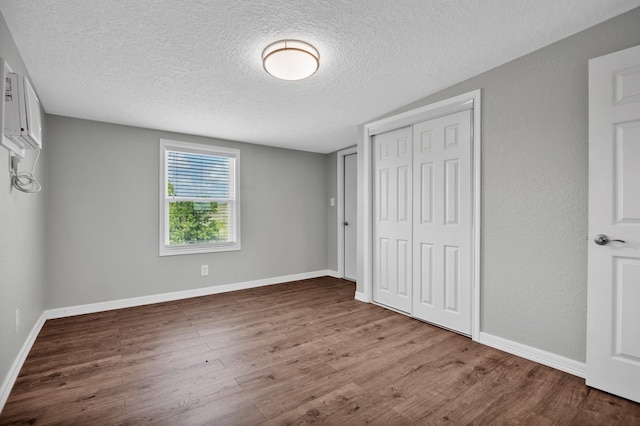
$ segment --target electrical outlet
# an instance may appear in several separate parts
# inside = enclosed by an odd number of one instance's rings
[[[330,198],[330,206],[333,207],[335,206],[335,198],[331,197],[333,198]]]
[[[20,322],[20,308],[16,309],[14,319],[14,332],[17,333],[19,328]]]
[[[201,265],[201,276],[207,276],[208,274],[208,265]]]

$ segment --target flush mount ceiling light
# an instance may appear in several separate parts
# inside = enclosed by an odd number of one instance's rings
[[[319,53],[314,47],[307,43],[296,40],[281,40],[270,45],[263,51],[262,56],[264,69],[273,76],[285,80],[300,80],[308,77],[314,74],[319,68]]]

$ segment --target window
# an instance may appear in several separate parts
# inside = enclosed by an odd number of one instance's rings
[[[160,140],[160,256],[238,250],[240,245],[239,150],[192,143],[188,143],[168,140]]]

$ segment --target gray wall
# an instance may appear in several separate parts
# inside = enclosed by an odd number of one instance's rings
[[[327,220],[325,155],[267,147],[49,115],[47,137],[51,151],[49,159],[47,306],[53,308],[177,291],[327,269],[327,238],[324,227]],[[242,251],[158,257],[159,185],[158,169],[160,138],[206,143],[241,149]],[[209,264],[209,277],[200,277],[200,264]]]
[[[627,13],[423,99],[388,114],[392,115],[480,88],[482,92],[482,217],[481,306],[481,331],[580,361],[585,361],[587,272],[588,59],[640,44],[640,8]],[[357,289],[362,292],[362,282]]]
[[[338,202],[337,195],[337,153],[332,153],[325,156],[326,171],[327,175],[326,184],[326,195],[327,217],[325,232],[327,239],[327,270],[336,271],[338,267],[337,262],[337,216],[338,212],[337,207]],[[330,206],[330,199],[335,198],[335,206]]]
[[[0,341],[0,384],[4,381],[9,370],[26,338],[44,309],[44,243],[45,193],[26,194],[11,188],[9,172],[9,151],[0,146]],[[24,75],[27,71],[3,18],[0,14],[0,56],[6,60],[14,71]],[[43,150],[34,176],[44,185],[44,172],[48,141],[45,136]],[[35,151],[29,151],[26,159],[21,164],[20,170],[30,169],[35,157]],[[14,333],[14,312],[20,308],[21,322],[18,333]],[[3,96],[0,101],[5,101]]]

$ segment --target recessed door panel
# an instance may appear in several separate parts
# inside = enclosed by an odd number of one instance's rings
[[[419,197],[420,209],[420,218],[421,224],[428,224],[432,223],[433,217],[433,163],[422,163],[420,166]]]
[[[640,259],[614,257],[614,264],[615,271],[614,280],[614,325],[615,355],[640,366],[640,310],[637,306],[640,302]]]
[[[631,68],[619,71],[614,73],[614,80],[615,84],[614,91],[616,104],[620,104],[632,102],[640,102],[640,67],[631,67]]]
[[[458,313],[459,309],[459,302],[458,298],[459,292],[459,248],[452,246],[444,246],[444,268],[445,276],[444,281],[445,293],[445,310],[455,313]]]
[[[401,137],[397,138],[397,147],[398,157],[402,157],[411,155],[410,154],[409,148],[409,142],[407,137]]]
[[[458,131],[459,127],[456,123],[445,127],[444,133],[445,137],[445,149],[450,149],[454,148],[458,146]]]
[[[389,239],[385,238],[380,238],[379,241],[379,274],[379,283],[380,289],[385,291],[389,291]]]
[[[392,158],[392,149],[391,145],[392,141],[385,141],[380,143],[378,147],[379,153],[379,159],[382,160],[386,160],[390,158]]]
[[[430,130],[425,130],[420,133],[420,151],[422,152],[426,152],[432,149],[432,131]]]
[[[452,159],[448,160],[445,160],[444,166],[445,170],[445,225],[458,225],[459,211],[459,163],[458,159]]]
[[[420,293],[419,302],[422,304],[426,304],[432,307],[433,303],[433,245],[426,243],[420,243],[420,262],[419,269],[420,267],[419,285]]]
[[[398,294],[404,296],[409,296],[408,286],[408,282],[409,262],[410,248],[408,240],[397,240],[397,256],[398,274],[397,278],[398,286]]]
[[[397,168],[397,183],[398,205],[398,221],[404,222],[408,222],[410,217],[410,203],[412,194],[409,193],[410,181],[409,166],[403,166]]]
[[[389,169],[383,169],[378,172],[379,174],[378,186],[379,190],[378,196],[379,220],[382,221],[389,221]]]
[[[614,194],[615,198],[616,220],[619,222],[640,222],[640,197],[635,195],[640,191],[640,163],[637,162],[640,157],[640,121],[634,121],[615,125],[615,178],[614,183],[615,187]],[[630,182],[635,182],[635,185],[631,185]]]

